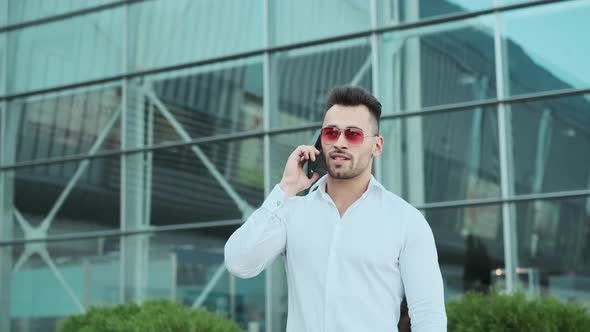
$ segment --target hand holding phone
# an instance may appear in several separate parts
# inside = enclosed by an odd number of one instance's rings
[[[287,160],[282,179],[279,184],[282,190],[289,196],[293,196],[302,191],[308,188],[319,178],[319,174],[315,173],[309,178],[304,170],[304,165],[309,161],[315,161],[320,153],[320,152],[315,146],[307,145],[300,145],[293,151]]]

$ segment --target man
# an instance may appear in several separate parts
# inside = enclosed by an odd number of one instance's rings
[[[323,331],[327,332],[396,331],[402,298],[406,295],[413,332],[447,331],[442,279],[431,229],[419,211],[383,187],[371,174],[372,159],[382,154],[384,138],[378,134],[381,105],[377,99],[362,89],[354,87],[337,87],[328,97],[321,133],[322,151],[328,174],[317,181],[306,196],[294,196],[312,185],[320,177],[315,174],[309,179],[304,171],[304,165],[307,160],[315,160],[320,152],[312,146],[298,146],[288,158],[281,182],[276,185],[263,204],[229,239],[225,247],[225,264],[229,271],[238,277],[247,278],[256,276],[267,267],[280,255],[284,256],[288,285],[288,332]]]

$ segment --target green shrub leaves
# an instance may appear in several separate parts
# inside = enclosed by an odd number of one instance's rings
[[[581,305],[573,303],[563,303],[553,298],[541,298],[529,300],[524,294],[504,295],[493,293],[486,295],[475,293],[468,293],[460,299],[449,302],[446,307],[448,319],[448,332],[478,332],[482,331],[509,332],[560,332],[564,331],[573,332],[585,332],[590,331],[590,313]]]
[[[211,313],[201,309],[194,310],[167,300],[153,300],[145,302],[141,305],[133,304],[119,305],[112,307],[92,307],[85,314],[69,317],[60,323],[58,331],[63,332],[236,332],[241,331],[235,323],[218,314]]]

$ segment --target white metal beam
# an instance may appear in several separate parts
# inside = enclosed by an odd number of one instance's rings
[[[224,190],[236,204],[238,208],[241,211],[244,221],[255,209],[247,203],[235,190],[217,169],[200,147],[192,145],[191,149],[201,161],[205,167],[211,174]],[[150,101],[151,101],[179,135],[183,141],[188,142],[192,139],[188,133],[176,119],[174,116],[154,93],[151,87],[147,87],[143,90]]]

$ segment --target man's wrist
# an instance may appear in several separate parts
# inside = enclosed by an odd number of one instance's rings
[[[283,181],[282,180],[279,184],[280,189],[284,192],[287,197],[291,197],[296,195],[298,192],[293,186],[288,184]]]

